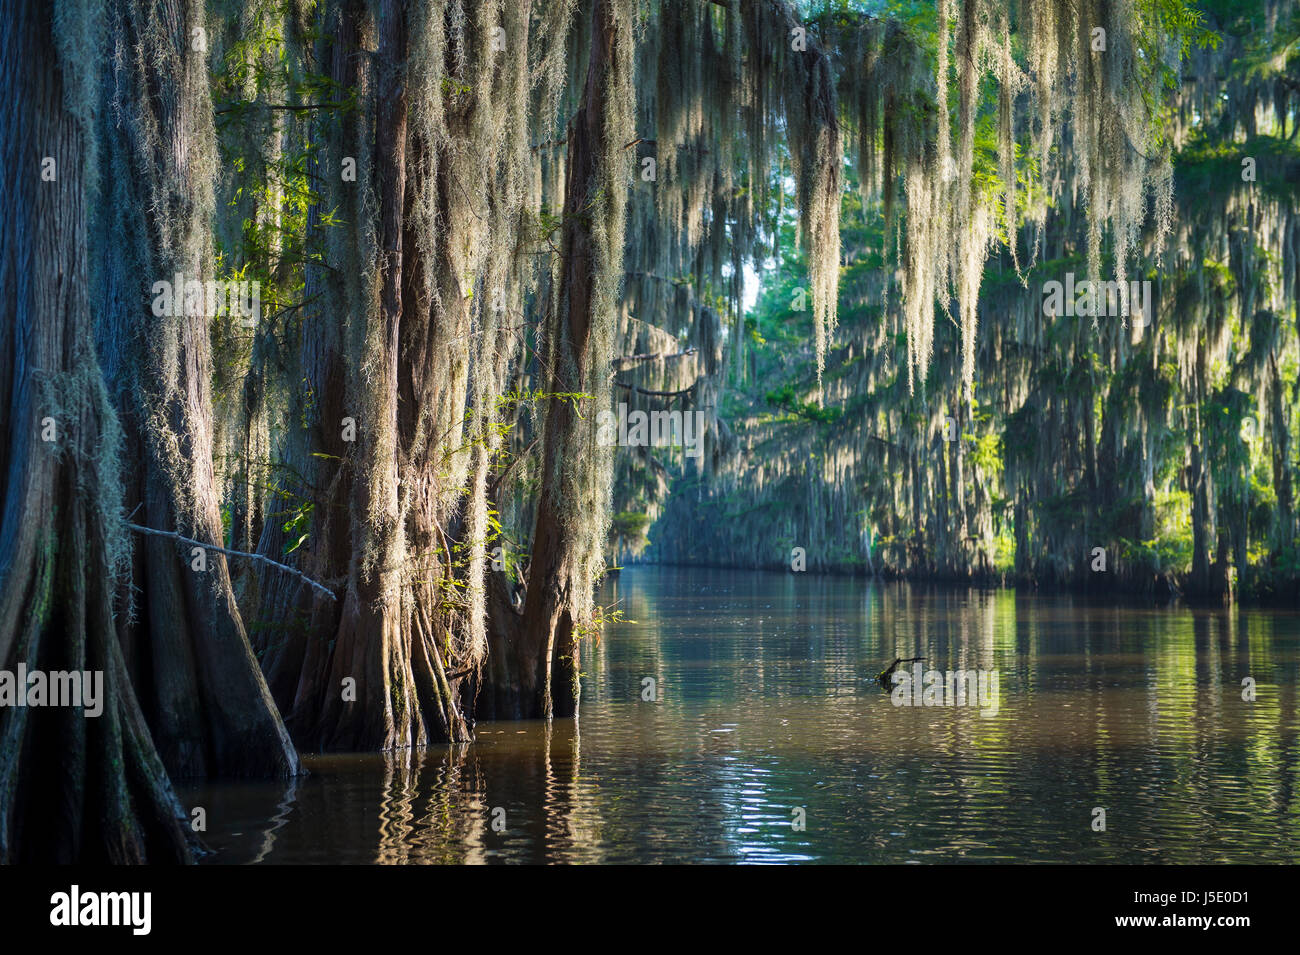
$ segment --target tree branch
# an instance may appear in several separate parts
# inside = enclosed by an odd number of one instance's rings
[[[694,392],[696,387],[694,384],[685,389],[677,391],[660,391],[644,389],[634,385],[618,382],[613,382],[615,387],[626,389],[635,393],[647,396],[668,398],[687,397],[691,396]]]
[[[292,104],[263,104],[250,101],[242,101],[229,105],[220,107],[213,110],[214,114],[219,115],[243,109],[264,109],[272,111],[285,111],[300,112],[318,109],[328,109],[341,108],[347,106],[346,102],[333,102],[296,105]]]
[[[155,529],[128,522],[127,526],[138,533],[167,538],[221,553],[230,556],[243,557],[262,562],[300,579],[332,600],[337,600],[332,591],[296,570],[262,555],[229,549],[212,544],[206,543],[172,532]]]
[[[487,499],[495,503],[497,490],[519,462],[529,454],[540,439],[536,437],[513,458],[505,469],[496,475],[487,489]]]
[[[626,365],[639,362],[677,359],[695,355],[698,351],[692,345],[683,351],[675,353],[644,353],[617,357],[613,359],[611,363],[616,369],[620,369]]]

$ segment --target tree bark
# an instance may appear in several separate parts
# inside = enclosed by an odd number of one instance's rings
[[[507,661],[504,671],[491,672],[488,679],[508,674],[511,683],[490,689],[496,709],[522,719],[575,716],[579,702],[580,648],[573,608],[580,589],[593,586],[574,559],[582,531],[562,518],[564,469],[576,465],[556,450],[573,448],[581,439],[582,418],[572,399],[558,396],[582,393],[589,385],[589,347],[598,304],[593,285],[599,279],[590,215],[601,194],[625,187],[623,183],[603,181],[600,157],[604,144],[617,30],[621,29],[608,0],[598,0],[592,5],[590,53],[582,103],[569,125],[560,274],[555,291],[560,307],[550,310],[546,355],[548,404],[543,437],[543,474],[531,551],[531,573],[520,627],[509,627],[493,649]],[[612,356],[601,356],[594,367],[605,370]],[[515,618],[502,610],[499,615],[509,622]]]
[[[67,76],[96,69],[95,61],[68,64],[53,33],[50,5],[29,0],[3,3],[4,31],[0,38],[0,86],[9,105],[0,128],[0,166],[9,174],[0,198],[0,310],[0,429],[9,439],[0,449],[0,475],[4,504],[0,520],[0,665],[11,671],[21,662],[34,669],[100,671],[103,675],[103,714],[93,718],[72,707],[0,708],[0,862],[192,862],[191,836],[142,714],[114,635],[112,592],[116,556],[124,549],[116,421],[94,353],[89,288],[87,205],[93,171],[89,108]],[[42,161],[53,158],[55,179],[42,182]],[[85,23],[64,23],[61,29],[75,31]],[[42,440],[52,424],[55,440]]]
[[[172,315],[157,315],[155,283],[213,279],[211,256],[212,177],[216,159],[204,47],[193,32],[205,25],[200,4],[117,0],[108,10],[113,72],[103,109],[118,111],[120,121],[106,125],[102,151],[115,175],[95,239],[105,307],[101,344],[126,434],[130,460],[142,462],[131,473],[126,500],[140,524],[221,546],[223,531],[213,465],[213,420],[207,304],[193,309],[185,288],[172,287]],[[224,556],[212,550],[199,555],[162,537],[138,540],[132,590],[122,595],[121,633],[147,714],[165,764],[173,776],[285,776],[300,772],[299,761],[249,645]]]
[[[464,377],[448,373],[448,355],[440,353],[433,331],[438,316],[456,325],[452,310],[463,308],[464,296],[449,262],[424,263],[412,211],[416,178],[427,174],[422,150],[433,148],[408,127],[409,101],[407,63],[411,55],[411,35],[404,4],[391,0],[381,3],[375,23],[378,52],[373,67],[359,66],[369,27],[363,7],[349,0],[326,12],[339,26],[332,71],[336,82],[374,100],[375,120],[360,129],[351,121],[339,141],[344,156],[370,152],[370,163],[357,163],[377,201],[377,252],[375,302],[355,276],[345,276],[334,301],[348,303],[354,329],[323,316],[304,332],[304,369],[317,397],[320,420],[309,435],[310,456],[329,462],[315,470],[313,537],[306,558],[327,579],[342,572],[340,607],[313,602],[310,633],[325,630],[333,640],[292,636],[268,661],[274,684],[284,693],[295,673],[290,724],[299,740],[326,749],[396,749],[470,738],[471,724],[461,709],[460,676],[450,672],[438,586],[448,565],[430,555],[448,547],[437,519],[438,474],[447,436],[429,433],[427,410],[464,393]],[[441,278],[439,314],[416,279],[427,265]],[[343,415],[356,419],[356,443],[341,443],[335,436]],[[342,199],[358,218],[366,213],[355,185],[344,188]],[[440,208],[447,209],[449,184],[439,183]],[[348,360],[343,356],[344,341],[355,346]],[[360,244],[347,255],[365,254]]]
[[[1204,398],[1204,384],[1206,372],[1206,347],[1203,339],[1198,342],[1192,406],[1190,417],[1191,436],[1189,484],[1192,498],[1191,518],[1193,537],[1193,549],[1189,593],[1202,597],[1208,596],[1211,591],[1210,541],[1215,534],[1212,506],[1214,498],[1211,475],[1205,460],[1204,448],[1205,438],[1201,423],[1201,409]]]
[[[352,556],[351,502],[355,444],[344,439],[344,419],[350,417],[347,394],[346,324],[343,318],[349,308],[348,281],[354,277],[309,261],[304,268],[304,308],[298,359],[303,388],[294,394],[297,401],[284,452],[288,472],[300,480],[287,482],[285,498],[311,504],[308,540],[295,556],[309,577],[329,582],[341,599]],[[270,689],[292,735],[300,741],[312,738],[329,665],[329,641],[320,635],[337,633],[343,600],[325,601],[273,573],[261,573],[256,584],[256,612],[262,625],[254,640]],[[321,193],[308,210],[307,248],[335,250],[345,239],[321,224],[321,213],[337,207],[344,222],[357,223],[362,212],[355,185],[341,183],[342,157],[361,157],[360,125],[333,111],[320,113],[312,127],[313,147],[308,153],[308,170]],[[327,6],[321,20],[327,40],[320,41],[321,59],[332,82],[341,90],[359,90],[363,73],[361,49],[362,7],[356,0]],[[266,521],[257,551],[274,559],[282,556],[289,541],[282,521]]]

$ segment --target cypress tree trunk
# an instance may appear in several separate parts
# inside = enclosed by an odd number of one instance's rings
[[[1277,494],[1277,508],[1274,521],[1275,534],[1272,544],[1275,548],[1293,542],[1295,530],[1293,519],[1294,507],[1290,468],[1290,440],[1283,391],[1283,378],[1279,373],[1277,352],[1275,348],[1268,357],[1268,394],[1269,418],[1268,433],[1270,437],[1271,461],[1274,484]]]
[[[437,319],[457,324],[465,300],[450,262],[424,263],[413,208],[415,187],[426,183],[425,143],[408,123],[412,28],[405,5],[392,0],[380,4],[373,26],[362,6],[349,0],[325,10],[325,23],[337,24],[331,72],[337,83],[373,104],[374,120],[327,125],[328,162],[357,157],[358,182],[329,186],[326,207],[335,195],[356,226],[342,257],[346,263],[376,253],[374,289],[354,274],[344,275],[329,291],[352,315],[348,324],[328,315],[315,316],[304,330],[303,367],[314,400],[312,428],[304,438],[304,474],[312,475],[313,529],[304,564],[321,579],[338,580],[339,604],[313,599],[306,635],[292,634],[265,661],[283,705],[291,706],[290,724],[297,738],[325,749],[396,749],[470,737],[470,723],[461,710],[460,675],[449,672],[438,586],[448,566],[432,555],[451,557],[435,512],[447,435],[429,433],[427,410],[453,398],[465,382],[451,374],[433,339]],[[429,266],[439,277],[439,303],[430,302],[416,279]],[[374,247],[367,245],[366,190],[375,198]],[[355,420],[355,442],[339,439],[343,417]],[[371,68],[356,53],[373,40],[378,51]],[[438,184],[439,208],[449,209],[448,184]],[[271,532],[262,546],[277,546],[279,537]]]
[[[378,18],[377,116],[374,127],[374,178],[378,207],[378,307],[365,314],[364,341],[378,352],[360,398],[356,478],[352,484],[352,566],[327,674],[319,691],[320,708],[314,731],[325,748],[400,748],[424,744],[434,738],[463,738],[466,734],[452,700],[441,697],[445,676],[431,632],[416,630],[417,621],[430,610],[413,601],[399,487],[398,399],[403,325],[421,318],[403,313],[403,275],[407,250],[404,245],[408,151],[406,62],[409,51],[406,12],[400,3],[390,0],[381,5]],[[355,680],[356,698],[350,700],[340,689],[348,679]]]
[[[289,428],[285,453],[289,474],[301,477],[301,482],[288,482],[288,493],[311,504],[311,534],[299,554],[304,573],[342,593],[351,562],[352,536],[349,501],[352,497],[353,462],[347,457],[353,445],[344,440],[344,418],[356,416],[348,411],[345,324],[342,315],[349,306],[344,274],[309,261],[305,268],[304,310],[298,359],[302,388],[293,392],[298,403],[292,419],[305,424]],[[254,640],[268,684],[292,734],[298,739],[310,739],[318,715],[329,659],[329,640],[320,636],[337,632],[341,604],[302,587],[274,569],[259,571],[257,612],[264,625]],[[359,123],[323,110],[311,127],[314,148],[308,152],[308,169],[323,193],[308,209],[308,248],[329,248],[330,235],[321,222],[322,212],[337,207],[344,222],[357,223],[362,213],[355,186],[344,188],[341,182],[341,158],[362,156]],[[327,6],[320,20],[325,37],[318,48],[324,70],[339,90],[359,90],[364,60],[360,54],[362,7],[356,0]],[[288,541],[282,520],[267,520],[258,544],[258,554],[282,561]]]
[[[113,70],[103,109],[116,111],[120,121],[104,125],[103,154],[115,177],[94,238],[105,306],[101,345],[127,436],[128,459],[142,463],[132,471],[126,499],[137,524],[221,546],[223,533],[213,466],[213,423],[208,299],[192,300],[190,283],[214,279],[210,236],[216,156],[201,4],[116,0],[108,13]],[[134,567],[134,613],[122,613],[122,636],[148,717],[165,764],[174,776],[281,776],[299,773],[299,762],[250,647],[223,554],[148,535],[140,541]],[[170,284],[170,307],[158,297],[157,281]],[[124,610],[133,599],[129,591],[120,598]]]
[[[578,709],[580,661],[577,610],[592,584],[580,555],[587,544],[582,535],[589,532],[572,521],[573,488],[563,471],[583,466],[574,455],[599,455],[589,428],[572,399],[562,397],[609,386],[594,370],[608,368],[611,355],[590,356],[594,325],[608,317],[597,314],[604,304],[595,283],[610,280],[595,244],[593,209],[604,203],[621,202],[624,183],[605,180],[610,172],[603,161],[610,113],[622,104],[613,103],[616,48],[629,24],[620,24],[609,0],[598,0],[592,5],[590,53],[582,103],[569,125],[560,273],[555,292],[558,307],[548,310],[545,390],[550,394],[543,436],[544,460],[541,490],[531,552],[531,569],[521,628],[512,645],[495,648],[513,658],[512,685],[496,692],[497,706],[524,719],[574,716]],[[621,250],[622,234],[603,238]]]
[[[0,480],[5,508],[0,516],[0,667],[103,672],[102,714],[93,718],[74,708],[0,707],[0,862],[191,862],[188,828],[136,700],[114,631],[111,585],[127,543],[121,519],[120,446],[116,422],[94,354],[89,289],[87,213],[95,167],[89,132],[92,110],[73,76],[95,75],[95,59],[68,62],[69,51],[84,56],[80,43],[98,39],[83,10],[61,19],[57,44],[49,4],[29,0],[3,3],[4,30],[0,37],[0,87],[9,103],[0,130],[0,168],[7,170],[6,188],[0,192],[0,310],[0,431],[9,437],[0,448]],[[49,157],[55,179],[42,181],[43,159]]]
[[[1193,536],[1193,550],[1189,592],[1200,597],[1208,596],[1211,591],[1210,539],[1214,532],[1211,505],[1213,497],[1208,466],[1205,461],[1204,444],[1205,440],[1201,422],[1201,407],[1204,399],[1203,392],[1206,364],[1204,341],[1197,344],[1196,369],[1192,394],[1190,466],[1189,481],[1192,498],[1191,520]]]

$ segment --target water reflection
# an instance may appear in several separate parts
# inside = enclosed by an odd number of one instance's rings
[[[311,776],[287,786],[219,785],[185,791],[186,805],[206,807],[214,862],[400,863],[529,862],[1039,861],[1297,862],[1297,678],[1300,620],[1295,614],[1111,606],[1079,599],[749,572],[638,568],[608,586],[604,603],[618,601],[627,618],[586,651],[582,722],[481,724],[476,744],[397,754],[309,757]],[[1000,690],[996,717],[972,707],[899,707],[872,680],[893,657],[925,656],[927,668],[997,670]],[[1107,831],[1092,831],[1093,808],[1106,808]],[[1255,701],[1241,699],[1244,677],[1255,679]],[[655,680],[656,700],[642,700],[646,677]]]

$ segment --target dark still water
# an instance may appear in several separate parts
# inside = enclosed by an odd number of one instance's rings
[[[936,589],[805,575],[677,568],[632,568],[604,587],[603,604],[617,602],[627,617],[587,651],[580,722],[480,724],[475,745],[402,754],[308,757],[311,776],[290,784],[225,784],[183,790],[183,802],[207,809],[209,861],[219,863],[700,862],[1300,862],[1300,727],[1296,687],[1300,661],[1300,615],[1282,612],[1166,609],[999,591]],[[925,656],[924,668],[985,671],[984,693],[962,705],[897,705],[873,678],[899,656]],[[1253,703],[1242,700],[1245,677],[1255,680]]]

